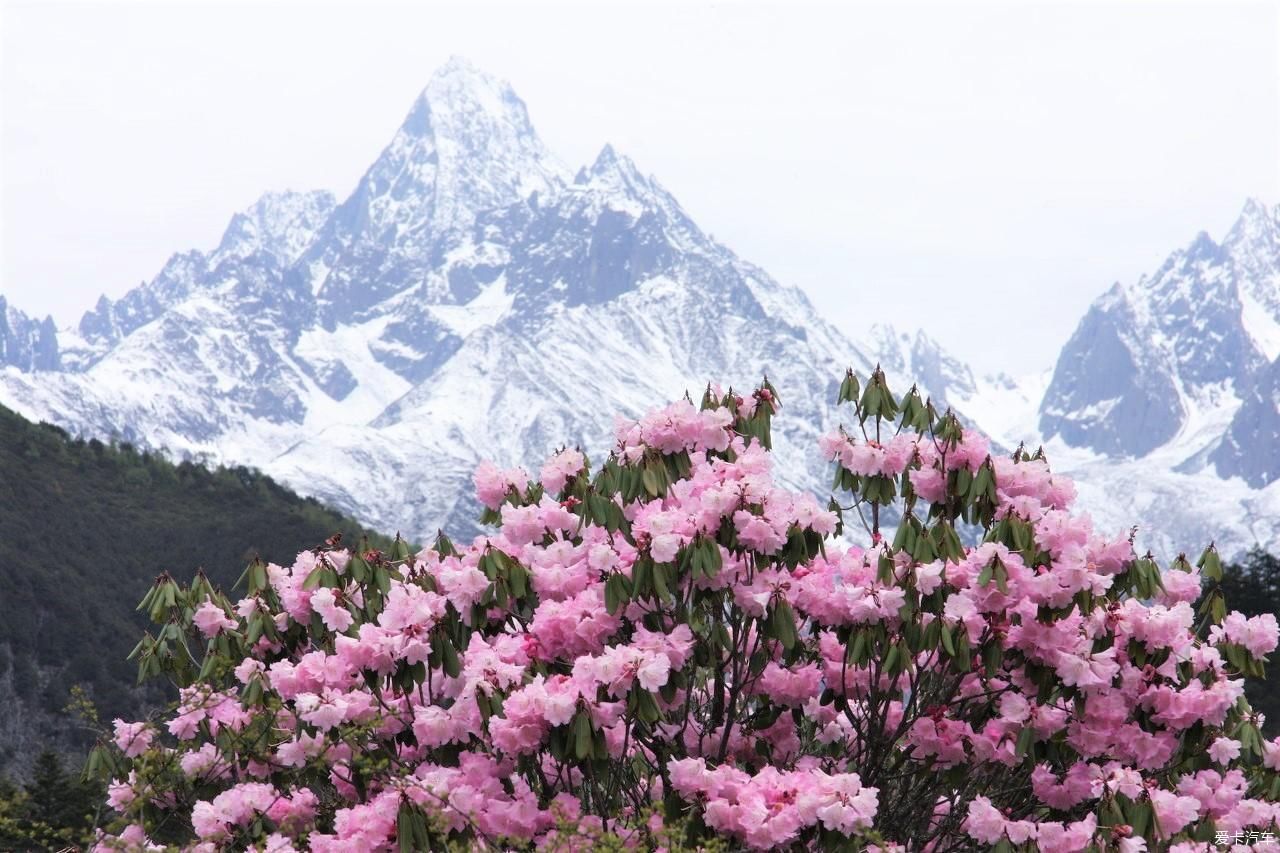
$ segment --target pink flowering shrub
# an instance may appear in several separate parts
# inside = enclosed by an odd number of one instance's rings
[[[651,849],[962,850],[1204,850],[1225,833],[1273,850],[1280,793],[1280,743],[1264,741],[1242,691],[1277,645],[1276,619],[1227,614],[1212,546],[1194,568],[1182,557],[1166,570],[1070,511],[1075,491],[1037,455],[1002,453],[912,392],[897,400],[878,370],[864,387],[849,373],[839,391],[854,421],[820,441],[840,496],[825,506],[774,484],[769,425],[779,400],[769,383],[747,398],[712,392],[618,425],[614,450],[598,471],[575,449],[553,455],[533,483],[523,471],[481,466],[474,483],[492,530],[460,548],[443,535],[416,553],[399,539],[390,554],[328,542],[286,566],[251,563],[236,603],[198,579],[186,588],[163,575],[142,603],[161,628],[138,645],[141,675],[169,674],[182,692],[164,718],[118,724],[91,756],[88,770],[107,776],[117,818],[98,849],[149,850],[172,844],[195,850]]]

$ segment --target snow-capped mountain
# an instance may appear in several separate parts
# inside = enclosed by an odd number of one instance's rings
[[[1076,477],[1083,504],[1109,533],[1140,524],[1139,544],[1166,556],[1215,540],[1228,553],[1280,541],[1280,426],[1280,213],[1252,202],[1220,245],[1203,234],[1136,285],[1115,286],[1092,305],[1050,375],[980,377],[926,336],[878,326],[852,340],[821,319],[802,292],[777,282],[704,232],[664,187],[609,145],[589,164],[573,172],[544,147],[511,87],[455,59],[434,75],[382,153],[343,201],[326,192],[269,194],[232,220],[215,249],[175,254],[153,280],[86,313],[77,328],[58,331],[0,304],[0,403],[83,434],[124,439],[185,456],[254,466],[381,529],[426,537],[438,528],[473,529],[469,476],[481,459],[533,465],[562,444],[578,444],[596,456],[607,451],[615,413],[634,415],[715,380],[745,387],[767,373],[784,396],[776,444],[784,482],[826,495],[828,472],[816,455],[816,436],[840,418],[831,405],[845,367],[867,373],[878,361],[900,393],[913,383],[990,434],[1002,448],[1045,442],[1055,467]]]
[[[1280,352],[1280,248],[1274,214],[1251,200],[1220,246],[1202,231],[1186,248],[1173,253],[1159,269],[1131,286],[1116,285],[1093,304],[1062,353],[1041,407],[1041,428],[1047,436],[1059,435],[1070,445],[1125,456],[1143,456],[1176,438],[1199,412],[1235,405],[1255,375]]]
[[[714,381],[754,384],[766,371],[785,397],[778,444],[787,480],[820,490],[828,475],[814,452],[819,428],[832,423],[836,385],[848,365],[865,373],[882,357],[900,385],[915,376],[938,398],[972,391],[972,375],[924,335],[906,338],[886,329],[864,350],[821,321],[801,291],[780,284],[704,233],[668,191],[610,145],[576,174],[560,164],[538,139],[522,102],[507,85],[456,59],[435,74],[385,149],[344,202],[326,193],[272,193],[233,218],[217,248],[174,255],[155,279],[114,302],[104,299],[62,338],[62,369],[8,368],[0,378],[0,399],[22,412],[84,434],[117,437],[183,455],[253,465],[378,527],[425,537],[440,526],[472,526],[469,477],[480,459],[533,464],[566,441],[599,454],[607,450],[615,413],[636,414]]]
[[[11,366],[23,371],[46,371],[59,369],[60,363],[56,329],[50,316],[41,321],[35,320],[8,303],[4,296],[0,294],[0,367]]]
[[[1269,487],[1280,475],[1280,243],[1280,212],[1251,199],[1219,244],[1202,232],[1186,247],[1173,253],[1156,272],[1130,285],[1116,284],[1092,305],[1061,354],[1039,407],[1038,431],[1047,439],[1055,466],[1072,473],[1095,514],[1120,524],[1126,517],[1164,531],[1153,544],[1167,553],[1193,548],[1193,535],[1205,541],[1215,537],[1229,549],[1280,545],[1280,490]],[[1019,432],[1039,438],[1024,422]]]

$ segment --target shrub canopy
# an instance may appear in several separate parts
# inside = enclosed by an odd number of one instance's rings
[[[1264,741],[1242,689],[1277,644],[1276,618],[1228,613],[1216,583],[1222,570],[1211,546],[1195,567],[1182,557],[1163,571],[1128,538],[1106,538],[1070,509],[1075,490],[1038,455],[994,453],[986,440],[912,391],[898,399],[878,369],[864,385],[850,372],[839,387],[853,424],[822,438],[820,452],[834,463],[835,498],[827,505],[778,487],[771,472],[770,423],[780,401],[769,382],[747,397],[708,389],[700,407],[686,400],[619,425],[612,454],[595,471],[577,449],[555,453],[532,482],[523,471],[480,466],[474,481],[492,531],[459,548],[443,534],[420,552],[400,540],[386,553],[333,540],[285,566],[250,563],[235,603],[200,578],[186,588],[163,576],[141,602],[160,628],[136,650],[143,676],[168,675],[181,685],[181,700],[165,719],[116,724],[114,737],[92,753],[88,769],[111,778],[109,802],[119,815],[100,848],[152,849],[150,845],[295,850],[716,848],[877,849],[1203,850],[1217,839],[1275,832],[1280,744]]]

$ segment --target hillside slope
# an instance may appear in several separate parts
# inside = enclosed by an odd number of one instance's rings
[[[297,495],[260,474],[241,468],[210,469],[190,462],[175,466],[156,455],[140,453],[129,446],[71,439],[57,427],[29,422],[0,406],[0,772],[22,772],[43,744],[66,750],[78,746],[70,723],[61,713],[71,684],[85,684],[105,718],[137,712],[162,696],[133,689],[137,670],[126,658],[146,624],[133,610],[157,574],[166,570],[185,582],[202,566],[213,582],[228,590],[255,553],[280,562],[340,531],[356,539],[365,532],[353,521]]]

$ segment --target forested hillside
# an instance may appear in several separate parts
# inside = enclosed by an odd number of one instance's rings
[[[1280,616],[1280,559],[1256,548],[1238,562],[1225,567],[1222,590],[1229,605],[1250,617],[1268,613]],[[1267,716],[1266,733],[1273,735],[1280,731],[1280,654],[1275,654],[1268,668],[1266,680],[1248,682],[1246,692],[1254,709],[1263,712]]]
[[[130,446],[78,440],[47,424],[34,424],[0,406],[0,774],[25,775],[40,749],[47,746],[69,753],[82,745],[70,720],[63,712],[71,684],[84,684],[104,718],[138,716],[145,704],[165,698],[154,688],[136,689],[136,667],[126,659],[147,623],[134,608],[156,576],[164,571],[185,582],[201,567],[215,584],[229,590],[255,553],[271,560],[290,561],[299,550],[317,545],[337,531],[349,540],[367,533],[353,521],[244,467],[211,469],[192,463],[173,464],[158,455],[138,452]]]

